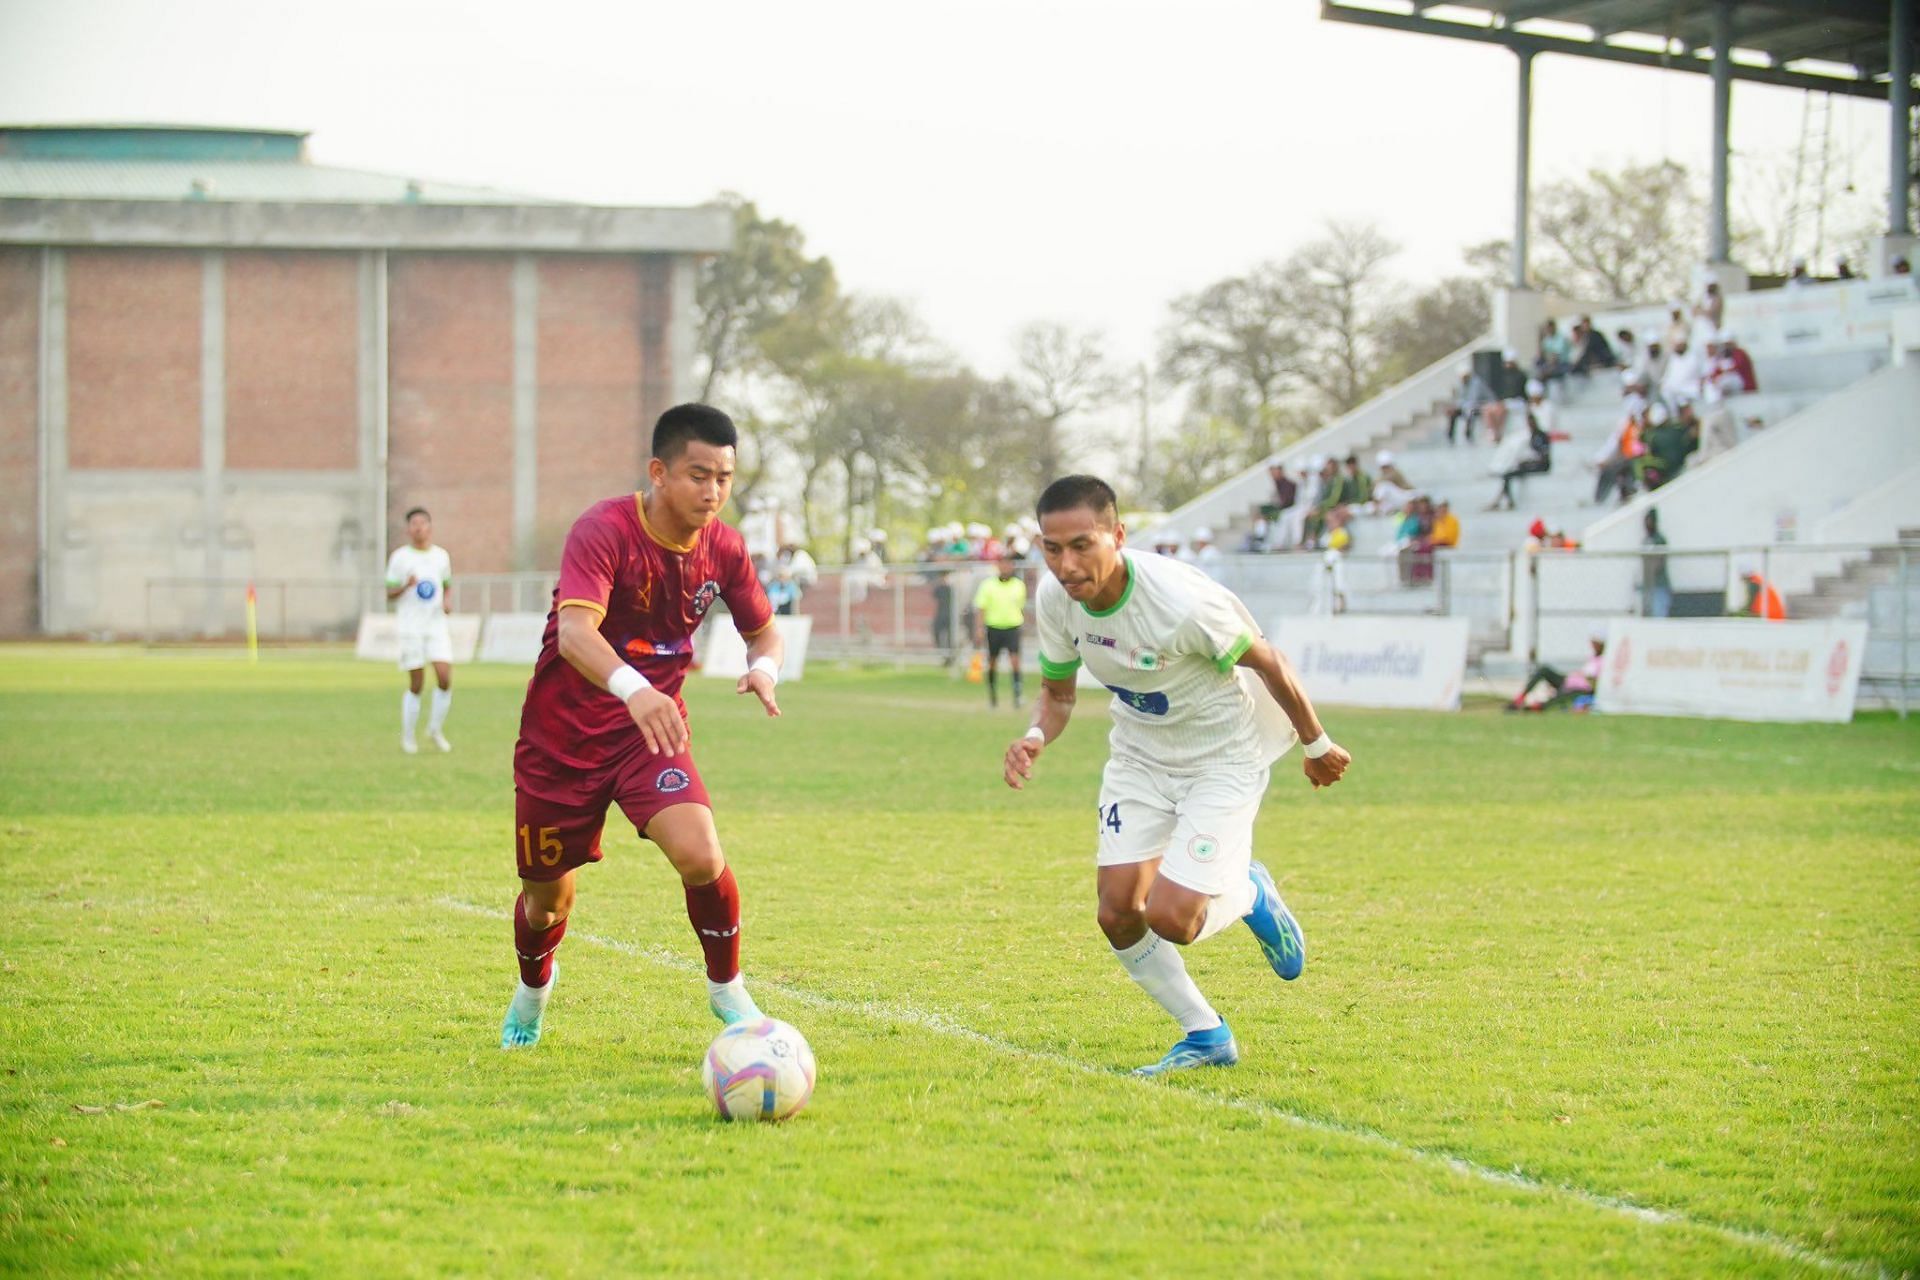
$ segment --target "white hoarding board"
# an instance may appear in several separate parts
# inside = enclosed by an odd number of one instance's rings
[[[538,659],[547,620],[546,613],[491,613],[482,634],[477,661],[530,666]]]
[[[397,663],[399,656],[397,621],[394,615],[386,613],[364,613],[360,620],[356,641],[356,658],[361,660]],[[453,662],[458,664],[472,661],[478,646],[481,620],[478,614],[453,614],[448,617]]]
[[[1605,712],[1799,722],[1846,722],[1852,718],[1864,654],[1867,626],[1862,621],[1772,622],[1750,619],[1661,620],[1623,619],[1612,621],[1595,705]]]
[[[1469,624],[1465,618],[1344,615],[1308,618],[1287,617],[1271,630],[1273,641],[1294,664],[1313,702],[1334,705],[1442,710],[1458,710],[1466,660]]]
[[[747,670],[747,647],[727,614],[715,613],[696,635],[696,654],[704,675],[737,679]],[[775,621],[785,642],[785,651],[781,674],[781,680],[797,680],[803,677],[812,623],[811,616],[776,616]]]

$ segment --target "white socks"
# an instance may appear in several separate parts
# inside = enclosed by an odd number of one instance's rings
[[[451,689],[440,689],[436,687],[433,692],[428,731],[430,737],[440,734],[451,704],[452,694]],[[415,695],[414,704],[414,712],[417,717],[419,700]]]
[[[1223,1022],[1188,975],[1179,949],[1149,930],[1139,942],[1125,949],[1115,948],[1114,953],[1130,977],[1178,1022],[1184,1032],[1211,1030]]]
[[[1256,890],[1251,878],[1244,878],[1234,890],[1211,898],[1203,925],[1193,942],[1204,941],[1229,926],[1242,920],[1252,909],[1255,903]]]
[[[402,710],[403,741],[414,741],[421,707],[421,696],[409,690],[403,693]]]
[[[524,1025],[540,1019],[557,980],[558,962],[555,961],[548,983],[540,988],[529,987],[524,981],[517,981],[511,1007],[514,1019]]]

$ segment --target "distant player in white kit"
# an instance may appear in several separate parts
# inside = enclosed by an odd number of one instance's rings
[[[1263,864],[1252,859],[1253,826],[1273,762],[1297,739],[1305,744],[1304,774],[1316,789],[1339,781],[1351,758],[1328,738],[1288,660],[1268,644],[1240,599],[1196,568],[1161,556],[1127,551],[1112,487],[1090,475],[1054,480],[1037,501],[1041,546],[1051,577],[1042,579],[1035,603],[1043,687],[1031,728],[1004,753],[1007,785],[1022,790],[1040,753],[1066,729],[1082,664],[1110,690],[1113,726],[1098,807],[1098,922],[1124,969],[1180,1026],[1184,1035],[1160,1061],[1136,1069],[1139,1075],[1237,1063],[1240,1052],[1231,1031],[1188,976],[1178,946],[1198,942],[1244,919],[1274,972],[1291,981],[1305,968],[1304,937]]]
[[[408,674],[409,686],[402,699],[402,750],[410,755],[417,752],[416,728],[420,714],[424,667],[431,661],[437,679],[426,736],[442,752],[453,749],[442,731],[451,702],[451,671],[452,651],[448,619],[448,591],[451,581],[450,557],[445,550],[432,543],[432,520],[425,508],[415,507],[406,513],[409,544],[394,549],[386,569],[387,599],[396,601],[400,669]]]

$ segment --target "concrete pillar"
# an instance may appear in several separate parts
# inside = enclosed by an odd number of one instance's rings
[[[64,249],[43,249],[39,327],[40,340],[38,378],[39,458],[41,463],[38,583],[38,626],[42,633],[59,634],[65,630],[63,594],[60,588],[65,570],[64,546],[67,534],[66,484],[68,472],[67,261]]]
[[[512,424],[513,488],[512,492],[513,566],[517,572],[540,568],[535,562],[538,513],[538,318],[539,296],[538,260],[534,255],[522,253],[514,258],[512,281],[513,364],[512,375]]]
[[[1516,138],[1515,206],[1512,252],[1511,288],[1525,291],[1528,287],[1528,241],[1530,190],[1531,75],[1533,53],[1519,49],[1516,53],[1518,64]]]
[[[363,497],[360,506],[365,533],[360,561],[351,568],[367,582],[380,581],[388,551],[387,472],[388,461],[387,256],[384,251],[369,251],[359,256],[356,376],[357,400],[357,467]]]
[[[226,632],[223,603],[230,590],[218,582],[225,572],[224,542],[225,526],[224,494],[225,398],[225,292],[224,253],[211,250],[202,255],[201,377],[201,477],[203,545],[203,574],[208,580],[202,627],[205,636],[217,636]]]
[[[1731,50],[1733,35],[1732,0],[1715,0],[1712,29],[1712,73],[1713,95],[1708,262],[1715,264],[1730,262],[1731,244],[1728,200],[1729,188],[1729,163],[1730,113],[1732,83]]]
[[[1548,315],[1548,298],[1546,294],[1529,289],[1495,289],[1493,299],[1493,331],[1502,347],[1513,350],[1522,368],[1530,370],[1538,356],[1540,331]]]
[[[696,294],[699,259],[689,254],[675,254],[672,261],[670,287],[670,314],[667,343],[668,357],[672,367],[672,399],[675,404],[691,402],[699,391],[695,377],[696,315],[697,309]]]

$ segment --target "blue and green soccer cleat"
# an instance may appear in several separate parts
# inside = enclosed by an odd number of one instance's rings
[[[1258,860],[1251,862],[1249,874],[1255,889],[1255,903],[1245,920],[1273,971],[1284,980],[1296,980],[1303,972],[1305,960],[1304,934],[1282,899],[1270,874]]]
[[[1218,1027],[1208,1030],[1188,1033],[1157,1062],[1136,1068],[1131,1074],[1140,1077],[1155,1077],[1175,1071],[1212,1066],[1226,1067],[1238,1064],[1239,1054],[1237,1043],[1228,1025],[1222,1020]]]

